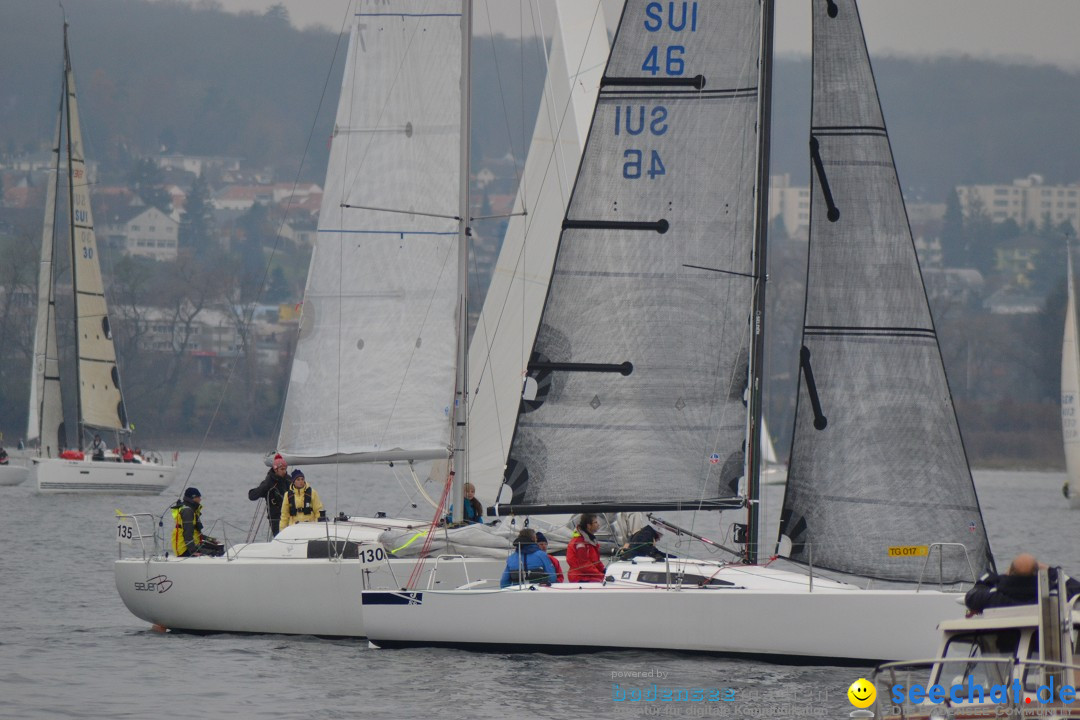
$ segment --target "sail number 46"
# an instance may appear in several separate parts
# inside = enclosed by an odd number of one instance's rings
[[[684,74],[686,64],[682,57],[685,53],[685,47],[677,45],[667,46],[664,55],[664,62],[661,66],[661,54],[659,46],[654,46],[648,51],[641,70],[655,76],[663,70],[665,75],[672,76],[680,76]]]
[[[646,168],[644,151],[637,149],[629,149],[624,152],[623,177],[627,179],[640,179],[643,173],[650,179],[666,174],[666,170],[658,152],[654,150],[649,151],[648,164]]]

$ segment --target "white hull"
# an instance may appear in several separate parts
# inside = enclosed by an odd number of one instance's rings
[[[664,587],[622,584],[565,584],[529,589],[394,592],[370,591],[363,593],[363,609],[369,640],[378,647],[421,646],[451,646],[511,650],[595,650],[609,648],[679,650],[822,662],[867,661],[929,655],[939,641],[936,626],[940,621],[964,616],[958,594],[932,591],[866,590],[817,579],[811,591],[804,575],[760,568],[730,566],[714,574],[735,584],[721,587],[670,589]],[[558,618],[559,622],[522,622],[523,618]]]
[[[372,539],[378,530],[347,525],[310,523],[288,528],[272,542],[244,544],[229,549],[226,557],[166,557],[121,559],[114,563],[116,587],[125,605],[136,616],[160,628],[192,632],[229,632],[356,637],[366,637],[360,598],[364,589],[404,587],[418,562],[415,558],[386,560],[382,545]],[[452,588],[487,578],[496,582],[505,564],[503,559],[450,557],[427,559],[418,582],[421,587]],[[309,540],[326,540],[329,531],[339,540],[351,539],[359,543],[357,557],[345,559],[307,558]]]
[[[29,468],[19,465],[9,464],[0,466],[0,486],[13,486],[18,485],[25,481],[29,474]]]
[[[176,470],[175,466],[152,463],[124,463],[111,461],[52,459],[33,459],[33,465],[40,492],[67,492],[158,495],[173,482]]]

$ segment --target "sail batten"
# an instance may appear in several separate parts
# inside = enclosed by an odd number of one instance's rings
[[[317,235],[306,287],[300,329],[279,436],[278,451],[296,461],[366,462],[390,449],[419,449],[406,455],[448,457],[453,406],[458,279],[456,267],[459,227],[459,196],[461,5],[458,0],[395,1],[378,3],[378,12],[356,12],[350,38]]]
[[[687,508],[711,506],[715,498],[737,495],[748,422],[744,396],[754,282],[688,268],[721,268],[753,276],[760,2],[658,4],[632,0],[626,6],[605,72],[579,172],[566,214],[548,294],[533,348],[505,479],[512,493],[500,495],[498,507],[579,509],[592,507]],[[628,362],[633,372],[562,372],[554,368],[601,362]],[[688,11],[685,23],[674,18],[676,4]]]
[[[780,552],[797,561],[866,577],[915,582],[920,578],[926,555],[896,555],[890,547],[942,545],[941,578],[949,583],[965,580],[993,563],[955,414],[857,12],[853,0],[837,0],[834,18],[815,5],[811,153],[811,222],[801,371],[794,435],[780,529]],[[938,578],[938,560],[935,554],[933,580]]]

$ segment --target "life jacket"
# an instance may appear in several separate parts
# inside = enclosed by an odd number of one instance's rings
[[[174,528],[172,536],[172,548],[175,556],[180,557],[187,551],[187,545],[184,540],[183,531],[183,522],[181,512],[185,505],[182,500],[170,507],[174,521]],[[197,549],[202,542],[202,533],[201,514],[202,508],[201,504],[194,507],[192,540]]]
[[[311,499],[312,493],[310,485],[304,487],[304,501],[303,506],[298,510],[296,504],[296,497],[295,488],[291,488],[288,492],[288,499],[291,515],[296,516],[299,514],[310,516],[313,512]]]

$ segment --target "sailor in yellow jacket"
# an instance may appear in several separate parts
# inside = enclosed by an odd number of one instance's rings
[[[280,528],[283,530],[290,525],[302,522],[315,522],[325,510],[317,492],[307,484],[303,472],[297,468],[291,475],[292,483],[282,502]]]

